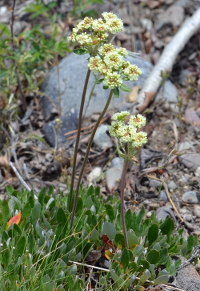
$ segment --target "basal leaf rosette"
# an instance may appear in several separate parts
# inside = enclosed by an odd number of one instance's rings
[[[128,116],[131,114],[127,111],[123,111],[119,113],[115,113],[112,117],[112,122],[110,127],[109,128],[109,132],[111,136],[118,138],[119,142],[119,145],[117,149],[118,150],[118,154],[123,158],[127,160],[133,160],[139,148],[140,148],[145,144],[147,143],[147,133],[140,130],[140,128],[144,126],[146,123],[146,118],[140,114]],[[129,116],[129,120],[128,119]]]

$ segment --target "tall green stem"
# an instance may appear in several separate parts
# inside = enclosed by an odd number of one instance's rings
[[[122,226],[124,235],[125,243],[126,248],[129,248],[127,233],[126,225],[125,220],[124,202],[124,191],[126,179],[126,175],[128,167],[129,160],[127,159],[124,160],[124,165],[121,179],[120,188],[121,207],[121,212]]]
[[[90,138],[85,155],[85,157],[80,171],[79,176],[77,183],[76,190],[75,199],[73,205],[73,209],[71,219],[70,228],[72,228],[74,222],[74,218],[76,210],[78,198],[79,190],[83,173],[84,171],[85,166],[87,162],[90,150],[94,137],[94,136],[99,125],[109,106],[110,102],[112,98],[113,92],[113,90],[111,90],[106,104],[104,108],[95,125]]]
[[[88,69],[86,76],[84,87],[82,95],[81,103],[80,107],[78,124],[78,128],[76,140],[74,152],[73,163],[72,172],[70,189],[68,201],[68,209],[70,213],[72,211],[73,203],[73,191],[75,175],[76,167],[77,156],[79,143],[81,131],[83,115],[83,112],[85,100],[87,88],[91,71]]]

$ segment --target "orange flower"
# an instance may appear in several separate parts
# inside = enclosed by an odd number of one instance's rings
[[[21,212],[18,212],[18,214],[14,216],[9,220],[7,224],[7,228],[8,228],[13,224],[19,224],[22,216]]]

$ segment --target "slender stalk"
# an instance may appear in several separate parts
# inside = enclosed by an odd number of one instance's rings
[[[73,163],[72,172],[70,189],[68,201],[68,209],[71,213],[73,206],[73,191],[75,175],[76,167],[77,156],[79,143],[81,131],[83,115],[83,112],[85,100],[87,88],[91,71],[88,69],[86,76],[84,87],[82,95],[81,103],[80,107],[78,124],[78,128],[76,140],[74,152]]]
[[[126,225],[125,220],[124,202],[124,191],[126,179],[126,175],[128,167],[129,160],[127,159],[124,160],[124,165],[121,179],[120,188],[121,207],[121,212],[122,226],[124,235],[125,243],[126,248],[129,248],[127,233]]]
[[[87,162],[90,150],[94,137],[94,136],[99,125],[109,106],[110,102],[112,98],[113,92],[113,90],[111,90],[106,104],[104,108],[95,125],[90,138],[85,155],[85,157],[80,171],[79,176],[77,183],[76,190],[75,198],[73,206],[72,216],[71,217],[70,228],[72,228],[74,222],[74,218],[76,210],[78,198],[79,190],[83,173],[84,171],[85,166]]]

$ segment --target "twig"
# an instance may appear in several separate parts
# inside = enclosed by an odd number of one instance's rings
[[[87,264],[83,263],[76,262],[74,261],[70,261],[69,259],[69,262],[74,264],[87,267],[96,269],[101,271],[110,272],[110,270],[108,269],[103,268],[94,266],[92,265]]]
[[[188,41],[199,29],[200,25],[200,7],[193,15],[192,17],[185,21],[185,22],[173,38],[171,42],[166,46],[161,56],[159,61],[153,69],[150,75],[145,82],[143,87],[138,96],[137,102],[133,105],[132,113],[137,113],[138,109],[143,103],[145,99],[145,93],[156,92],[160,86],[162,81],[161,72],[171,71],[175,60],[178,54],[181,52]]]
[[[28,186],[28,185],[23,179],[12,162],[10,160],[9,164],[17,177],[24,187],[29,191],[33,190]],[[34,193],[34,198],[37,199],[37,197]]]

